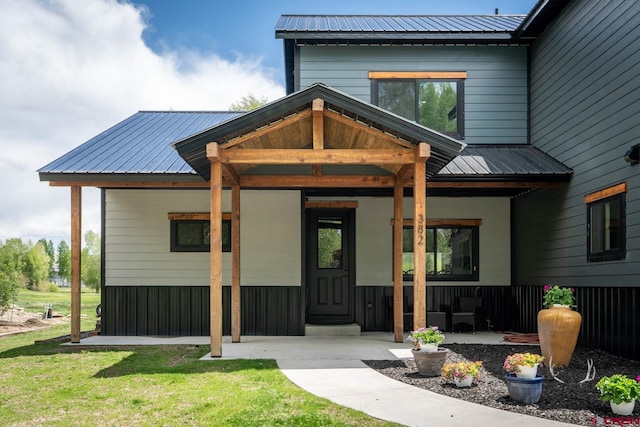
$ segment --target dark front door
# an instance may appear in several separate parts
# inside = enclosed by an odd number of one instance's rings
[[[307,209],[306,225],[307,233],[306,263],[307,273],[307,323],[318,324],[346,324],[354,322],[355,269],[354,255],[355,235],[355,209]]]

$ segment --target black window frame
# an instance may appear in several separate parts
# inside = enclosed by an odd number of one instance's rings
[[[420,124],[418,120],[420,112],[419,109],[419,92],[418,83],[422,81],[427,81],[436,83],[445,82],[456,82],[456,93],[457,103],[456,108],[457,128],[456,132],[433,130],[448,136],[461,140],[465,138],[465,122],[464,118],[465,114],[464,101],[464,83],[465,79],[457,78],[381,78],[377,79],[371,79],[371,96],[372,104],[379,106],[379,82],[409,82],[413,81],[415,86],[414,91],[415,95],[415,116],[412,120]]]
[[[597,262],[616,261],[625,259],[626,255],[626,194],[624,192],[594,201],[587,204],[587,262]],[[592,246],[594,231],[592,225],[592,213],[595,208],[605,205],[613,201],[619,201],[619,216],[620,220],[619,229],[619,238],[620,242],[619,247],[611,249],[604,249],[595,253]],[[599,233],[601,233],[600,238],[603,242],[607,227],[603,215],[603,220],[599,225]]]
[[[471,230],[472,243],[471,254],[472,259],[471,274],[452,274],[446,275],[426,274],[427,281],[463,281],[476,282],[480,280],[479,252],[480,244],[479,240],[480,232],[480,225],[459,225],[453,224],[449,225],[430,226],[426,227],[427,231],[431,231],[439,229],[467,229]],[[413,273],[403,271],[403,281],[413,281],[414,277]],[[413,230],[413,226],[408,225],[403,226],[403,230]],[[425,246],[425,251],[429,248]]]
[[[210,220],[170,220],[170,252],[210,252],[210,244],[205,242],[205,227],[210,224]],[[202,230],[202,240],[197,245],[182,245],[178,244],[179,240],[178,236],[179,228],[179,223],[186,224],[193,224],[201,226]],[[231,252],[231,220],[222,220],[222,252]]]

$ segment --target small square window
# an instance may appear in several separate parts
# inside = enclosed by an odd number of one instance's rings
[[[617,260],[624,259],[626,254],[626,230],[625,194],[621,193],[613,196],[592,202],[587,205],[588,228],[587,233],[588,261],[593,262]]]
[[[205,220],[171,220],[171,252],[210,252],[210,222]],[[231,220],[223,220],[222,225],[222,252],[231,252]]]

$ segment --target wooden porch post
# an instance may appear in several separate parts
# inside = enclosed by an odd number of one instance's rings
[[[217,148],[217,143],[211,143],[207,146],[207,150],[211,164],[210,197],[210,231],[210,330],[211,352],[212,357],[222,357],[222,243],[221,239],[222,231],[222,167]],[[211,156],[209,152],[216,152]]]
[[[240,266],[240,185],[233,185],[232,189],[232,277],[231,302],[231,322],[232,342],[236,343],[241,341],[240,333],[241,329],[241,298],[240,277],[241,273]]]
[[[416,155],[414,169],[414,241],[414,330],[421,328],[426,327],[426,227],[427,223],[426,218],[426,161],[430,155],[430,146],[425,143],[420,143],[416,148]]]
[[[403,184],[397,177],[394,186],[394,203],[393,248],[393,303],[394,339],[396,343],[403,342],[404,326],[403,319],[404,321],[403,296],[403,261],[402,257],[403,251]]]
[[[81,300],[81,215],[82,191],[82,187],[78,186],[72,186],[71,189],[71,343],[80,343],[80,332],[81,326],[80,322]]]

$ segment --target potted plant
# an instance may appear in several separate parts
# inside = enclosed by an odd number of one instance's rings
[[[543,304],[545,308],[537,314],[538,334],[542,354],[550,364],[557,366],[568,366],[576,346],[581,324],[581,314],[571,309],[576,307],[574,289],[564,287],[546,285],[543,289]]]
[[[427,328],[422,328],[411,332],[408,339],[413,342],[414,347],[412,351],[419,375],[432,377],[441,375],[441,369],[446,359],[447,349],[438,349],[438,345],[444,341],[444,334],[436,327],[431,327]]]
[[[600,393],[600,399],[604,401],[609,401],[612,412],[619,415],[629,415],[633,412],[635,405],[635,401],[640,395],[640,375],[637,379],[633,379],[621,374],[615,374],[609,377],[603,377],[596,383],[595,387]]]
[[[408,338],[414,345],[414,350],[429,352],[436,352],[439,344],[443,342],[445,337],[443,333],[439,330],[437,326],[432,326],[434,327],[422,328],[411,332]]]
[[[519,378],[536,378],[538,365],[545,359],[542,355],[526,352],[528,353],[516,353],[506,357],[502,368],[508,373],[514,374]]]
[[[472,362],[466,361],[467,362],[449,363],[444,365],[442,369],[442,377],[450,381],[452,381],[459,387],[469,387],[473,382],[477,382],[480,377],[480,368],[482,365],[481,361]]]

